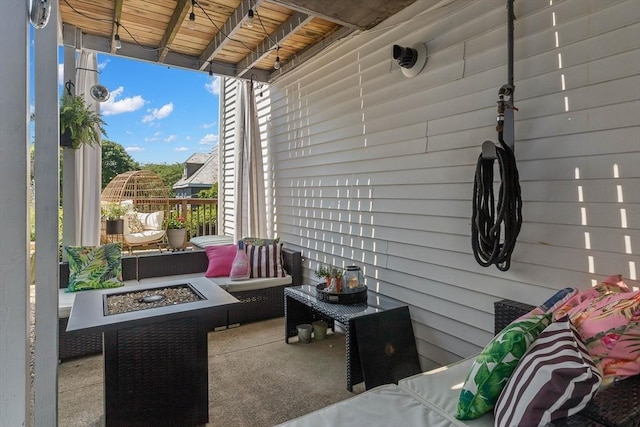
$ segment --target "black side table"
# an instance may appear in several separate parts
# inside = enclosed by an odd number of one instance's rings
[[[333,330],[336,321],[343,325],[345,330],[346,350],[346,368],[347,390],[353,391],[353,386],[364,381],[358,349],[357,340],[354,333],[353,319],[366,315],[370,315],[405,306],[387,298],[370,293],[367,303],[348,305],[327,303],[317,300],[315,285],[304,285],[284,288],[285,306],[285,342],[289,343],[289,338],[297,335],[297,325],[305,323],[311,323],[316,320],[323,319],[329,321],[329,327]]]

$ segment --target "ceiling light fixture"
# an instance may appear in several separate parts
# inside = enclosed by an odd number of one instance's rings
[[[249,9],[247,18],[246,23],[247,28],[253,28],[254,26],[254,13],[253,9]]]
[[[279,70],[281,66],[281,64],[279,54],[279,46],[277,46],[276,51],[276,58],[273,66],[275,70]]]
[[[118,29],[114,37],[115,46],[116,50],[120,50],[122,47],[122,45],[119,34],[119,24],[116,24]]]
[[[191,12],[189,16],[188,28],[191,30],[195,30],[195,13],[194,11],[196,2],[197,1],[193,0],[190,2],[192,3],[192,7]]]
[[[51,2],[48,0],[30,0],[30,21],[33,27],[37,29],[40,29],[45,27],[49,21],[51,8]]]

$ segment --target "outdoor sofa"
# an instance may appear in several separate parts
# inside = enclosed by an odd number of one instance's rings
[[[221,329],[245,323],[284,316],[284,288],[293,284],[302,284],[302,260],[300,252],[282,248],[283,266],[287,273],[286,277],[266,279],[252,279],[241,281],[232,281],[227,277],[207,278],[212,282],[212,286],[219,286],[239,300],[240,304],[235,304],[227,311],[219,312],[206,320],[210,329]],[[122,269],[125,286],[135,284],[161,283],[166,281],[183,280],[198,277],[204,277],[209,261],[204,249],[172,253],[168,252],[122,257]],[[69,264],[62,261],[59,265],[60,272],[59,291],[59,359],[62,360],[102,352],[102,333],[95,333],[65,332],[76,292],[65,292],[68,285],[69,273]],[[92,292],[91,289],[79,292]]]
[[[474,360],[475,356],[444,367],[421,373],[398,381],[398,384],[388,384],[376,387],[353,397],[284,423],[280,427],[310,427],[352,425],[372,427],[380,426],[429,427],[471,426],[476,427],[513,427],[496,424],[494,414],[490,412],[474,420],[457,420],[455,416],[461,386],[464,382]],[[600,427],[623,426],[627,427],[640,426],[640,375],[636,375],[601,389],[583,410],[572,416],[558,420],[546,425],[553,426]],[[509,323],[532,310],[533,306],[510,300],[502,300],[494,303],[495,309],[495,321],[494,332],[498,335]],[[517,422],[518,427],[524,426]]]

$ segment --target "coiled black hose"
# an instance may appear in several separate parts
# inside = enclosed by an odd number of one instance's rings
[[[486,158],[481,154],[478,159],[475,176],[473,194],[472,235],[472,246],[475,259],[480,265],[485,267],[495,264],[500,271],[507,271],[510,267],[511,256],[522,224],[522,203],[518,172],[513,151],[504,141],[499,131],[500,146],[495,147],[496,154],[495,158]],[[497,158],[501,179],[497,203],[494,196],[494,162]],[[505,237],[501,240],[503,232]]]

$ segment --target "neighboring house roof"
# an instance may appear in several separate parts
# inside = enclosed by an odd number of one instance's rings
[[[196,153],[192,155],[185,161],[185,163],[196,164],[203,164],[211,157],[212,153]],[[217,154],[216,152],[216,156],[217,158]]]
[[[204,157],[202,161],[202,166],[195,172],[188,177],[184,177],[179,180],[173,185],[173,189],[177,189],[186,188],[192,186],[202,187],[204,186],[209,187],[216,183],[218,178],[218,153],[216,149],[214,152],[209,154],[199,153],[193,155],[184,163],[198,164],[200,160]]]

